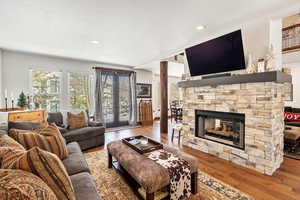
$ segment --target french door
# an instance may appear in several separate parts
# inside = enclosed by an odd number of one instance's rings
[[[130,94],[129,77],[129,73],[115,72],[106,72],[102,77],[104,83],[103,94],[103,110],[106,127],[113,127],[124,126],[129,124],[130,110]]]

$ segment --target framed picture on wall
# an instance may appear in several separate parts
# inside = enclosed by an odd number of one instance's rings
[[[137,83],[137,98],[152,98],[152,84]]]

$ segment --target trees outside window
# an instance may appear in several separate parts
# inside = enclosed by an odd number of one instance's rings
[[[61,73],[59,72],[52,72],[46,71],[32,70],[32,89],[34,97],[34,102],[42,109],[48,110],[48,111],[52,112],[56,112],[60,110],[60,96],[61,86],[60,88],[61,82]]]
[[[91,110],[91,76],[90,74],[80,73],[75,73],[71,72],[68,77],[69,79],[69,97],[72,110],[73,109],[84,109]]]

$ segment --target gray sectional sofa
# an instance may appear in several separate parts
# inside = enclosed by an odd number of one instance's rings
[[[68,128],[63,122],[63,116],[61,112],[52,112],[48,113],[48,119],[47,119],[49,123],[54,123],[59,127],[61,132],[67,143],[77,141],[83,151],[89,148],[93,148],[94,147],[103,145],[105,141],[105,129],[102,123],[88,120],[88,126],[86,127],[81,128],[77,129],[68,129]]]
[[[62,161],[70,177],[74,190],[75,190],[76,200],[101,200],[101,199],[98,193],[94,182],[91,175],[90,174],[90,170],[81,150],[80,147],[77,142],[67,143],[67,147],[69,151],[69,156],[65,159]]]
[[[90,173],[89,167],[81,150],[81,148],[77,142],[71,142],[67,144],[67,148],[69,152],[69,156],[62,161],[70,177],[74,190],[75,190],[76,200],[101,200],[96,188],[95,184]],[[32,130],[41,123],[29,122],[9,122],[9,129],[14,128],[26,130]],[[0,134],[5,134],[5,131],[1,131]]]

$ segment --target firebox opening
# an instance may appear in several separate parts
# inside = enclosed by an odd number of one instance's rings
[[[245,131],[245,114],[225,112],[221,112],[201,110],[195,110],[195,136],[201,138],[209,140],[227,145],[241,149],[245,149],[245,143],[244,139]]]

